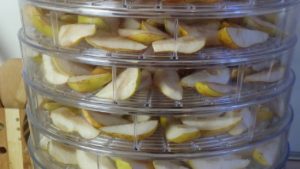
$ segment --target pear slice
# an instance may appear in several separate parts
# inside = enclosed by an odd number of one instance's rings
[[[59,108],[51,112],[50,117],[54,126],[63,131],[69,133],[76,132],[82,137],[86,139],[90,139],[94,138],[99,135],[100,131],[94,128],[87,122],[82,118],[75,113],[73,113],[70,109],[63,107],[61,108]]]
[[[187,76],[181,79],[181,82],[182,86],[187,87],[195,87],[196,82],[208,82],[213,83],[226,84],[229,82],[230,78],[230,70],[227,68],[216,68],[218,69],[210,70],[204,70],[198,71]]]
[[[253,116],[251,112],[248,108],[245,108],[240,111],[237,112],[240,113],[241,113],[242,117],[242,121],[234,127],[228,131],[229,134],[233,136],[239,135],[243,133],[249,129],[255,122],[254,116]]]
[[[41,9],[38,9],[38,8],[31,5],[26,5],[24,8],[24,12],[26,17],[29,21],[34,27],[37,31],[43,34],[44,36],[51,37],[53,36],[53,33],[52,28],[49,22],[46,17],[47,16],[43,16],[43,13]]]
[[[44,102],[42,105],[43,109],[44,109],[51,112],[52,111],[58,108],[63,107],[63,105],[59,103],[50,101],[48,102]]]
[[[111,73],[112,72],[111,68],[107,68],[98,66],[99,67],[97,67],[94,69],[93,70],[91,73],[93,75],[103,74],[107,73]]]
[[[174,125],[170,125],[167,129],[166,133],[166,137],[169,142],[178,143],[182,143],[190,141],[197,138],[201,136],[200,132],[198,128],[185,125],[176,124]]]
[[[150,25],[148,22],[143,21],[141,24],[141,30],[143,30],[151,32],[158,34],[163,35],[166,37],[168,37],[170,36],[166,33],[162,31],[155,26]]]
[[[222,43],[226,46],[232,48],[244,48],[249,47],[256,44],[262,43],[268,40],[269,36],[267,33],[255,30],[252,30],[244,28],[238,27],[223,27],[218,33],[219,38]]]
[[[52,84],[57,85],[65,84],[67,81],[69,77],[69,75],[61,72],[53,65],[51,57],[47,55],[43,54],[43,64],[44,76],[47,81]]]
[[[252,29],[259,30],[267,33],[271,35],[272,36],[274,36],[280,33],[280,32],[277,27],[277,26],[271,23],[259,18],[260,17],[246,17],[245,16],[244,21],[246,24],[246,26]]]
[[[163,94],[171,99],[176,100],[182,100],[183,90],[180,84],[180,81],[179,76],[175,70],[168,70],[160,69],[162,70],[157,70],[154,75],[154,82],[155,84],[160,90]]]
[[[105,30],[109,30],[110,26],[107,24],[105,20],[99,17],[88,16],[84,16],[80,15],[78,17],[78,23],[81,24],[92,24],[96,25],[97,28]]]
[[[188,32],[183,28],[185,27],[183,27],[178,24],[178,27],[176,31],[176,26],[175,21],[167,20],[165,20],[164,23],[165,29],[170,35],[175,36],[176,33],[178,37],[183,36],[187,36],[188,34]]]
[[[70,47],[74,46],[80,42],[80,40],[86,37],[94,35],[96,32],[96,25],[94,24],[66,24],[68,25],[63,25],[61,26],[59,31],[58,36],[59,45],[63,47]]]
[[[118,32],[120,36],[136,41],[145,44],[151,44],[152,42],[167,38],[168,37],[165,33],[161,32],[153,32],[145,30],[127,29],[119,29]]]
[[[71,148],[59,143],[52,141],[51,141],[48,146],[48,152],[51,157],[57,161],[64,164],[69,165],[77,165],[77,160],[76,156],[75,149]]]
[[[94,68],[94,66],[89,65],[81,63],[71,61],[66,59],[62,59],[58,57],[52,57],[51,59],[53,66],[54,64],[55,69],[61,73],[66,74],[70,76],[86,75],[91,73]]]
[[[99,112],[95,112],[82,109],[82,114],[85,119],[94,127],[96,128],[100,128],[104,126],[108,126],[117,125],[125,124],[129,123],[129,121],[122,118],[118,116],[113,115],[105,114]]]
[[[138,89],[141,79],[141,72],[139,68],[128,68],[119,74],[115,82],[115,87],[114,89],[113,82],[113,81],[107,85],[96,94],[97,97],[107,99],[113,99],[114,91],[115,93],[115,99],[118,100],[125,100],[129,98],[134,95],[134,94]]]
[[[114,160],[117,167],[117,169],[154,169],[152,163],[148,162],[139,161],[129,160],[124,160],[120,158],[115,158]]]
[[[116,169],[116,167],[114,163],[114,161],[107,157],[103,156],[98,156],[98,155],[87,152],[80,150],[76,150],[76,155],[78,163],[78,165],[80,168],[81,169]]]
[[[152,77],[151,73],[147,70],[142,70],[141,75],[141,84],[139,86],[138,91],[144,90],[145,89],[149,89],[151,87],[152,83]]]
[[[232,156],[219,157],[205,158],[190,160],[188,162],[192,169],[243,169],[245,168],[250,164],[250,160],[247,159],[243,159],[237,156],[231,155]]]
[[[202,95],[204,96],[211,97],[220,97],[234,92],[235,90],[235,88],[233,86],[221,84],[215,83],[201,82],[197,82],[195,85],[196,91]]]
[[[63,14],[59,16],[59,21],[61,21],[65,24],[66,23],[72,24],[77,23],[77,15],[71,14]]]
[[[40,135],[40,139],[39,146],[44,150],[48,151],[48,148],[51,141],[52,140],[47,137],[43,135]]]
[[[155,160],[154,162],[153,160],[153,165],[155,169],[188,169],[190,168],[186,167],[178,162],[174,161],[160,160]]]
[[[158,121],[154,120],[150,120],[150,121],[141,122],[137,123],[134,124],[134,123],[119,125],[103,127],[102,126],[101,130],[104,134],[117,138],[119,138],[129,140],[136,140],[134,139],[141,140],[151,136],[156,130],[158,126]]]
[[[164,26],[164,19],[158,18],[150,18],[145,21],[145,22],[150,25],[155,27],[159,27]]]
[[[120,37],[89,37],[85,39],[87,42],[96,48],[104,49],[110,51],[133,52],[137,52],[145,50],[148,47],[143,44],[135,41]]]
[[[258,163],[264,166],[271,166],[276,162],[276,158],[280,155],[279,152],[279,147],[280,141],[281,140],[277,139],[271,142],[260,146],[256,148],[255,149],[252,154],[253,159]]]
[[[149,115],[130,115],[129,118],[131,121],[136,122],[142,122],[149,121],[152,117]]]
[[[252,74],[248,75],[244,78],[244,82],[254,82],[252,83],[259,82],[268,82],[270,83],[275,82],[281,80],[284,76],[286,68],[284,67],[277,67],[279,68],[274,68],[270,71],[268,71],[268,70]]]
[[[238,115],[230,116],[211,117],[205,118],[200,117],[196,117],[190,118],[192,117],[186,117],[182,119],[182,123],[186,125],[198,128],[201,131],[206,131],[223,130],[223,129],[227,131],[228,130],[229,130],[239,123],[242,119],[242,117],[241,113],[236,114]]]
[[[136,20],[138,19],[129,18],[125,18],[123,22],[122,27],[126,29],[139,29],[141,28],[141,24],[140,21]]]
[[[205,38],[197,38],[190,36],[185,36],[177,39],[173,39],[159,40],[152,43],[152,45],[154,52],[158,53],[167,52],[176,52],[186,54],[191,54],[196,52],[202,49],[205,45]]]
[[[70,88],[78,92],[92,92],[103,87],[103,86],[111,81],[112,77],[111,73],[104,73],[106,74],[92,75],[74,76],[69,78],[67,83]]]

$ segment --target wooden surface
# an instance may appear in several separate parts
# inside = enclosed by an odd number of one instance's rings
[[[25,114],[23,110],[17,109],[4,109],[0,108],[0,127],[0,141],[0,169],[31,169],[31,164],[27,149],[26,144],[24,137],[24,131],[22,126],[24,126],[23,121],[24,123]]]

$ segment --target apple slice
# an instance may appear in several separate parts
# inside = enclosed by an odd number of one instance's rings
[[[154,169],[152,163],[148,162],[139,161],[129,160],[124,160],[120,158],[115,158],[115,163],[117,167],[117,169]]]
[[[175,124],[168,126],[166,133],[166,137],[169,142],[179,143],[183,143],[189,141],[190,141],[197,138],[201,136],[200,132],[198,128],[185,125]]]
[[[104,126],[118,125],[125,124],[129,123],[129,121],[122,118],[118,116],[114,115],[104,114],[99,112],[95,112],[82,109],[82,115],[92,126],[96,128],[100,128]]]
[[[271,35],[272,36],[274,36],[280,33],[280,32],[277,27],[277,26],[271,23],[259,18],[260,17],[246,17],[245,16],[244,21],[246,24],[246,26],[252,29],[259,30],[267,33]]]
[[[60,46],[65,47],[71,47],[77,45],[80,41],[82,39],[86,37],[94,35],[96,32],[96,25],[94,24],[68,24],[66,25],[62,25],[60,28],[58,35],[58,41]]]
[[[173,39],[159,40],[152,43],[152,45],[154,52],[158,53],[165,52],[176,52],[186,54],[191,54],[196,52],[202,49],[205,45],[205,38],[197,38],[190,36],[185,36],[177,39]]]
[[[236,49],[237,48],[244,48],[249,47],[256,44],[262,43],[268,40],[269,36],[267,33],[259,31],[253,30],[248,29],[239,27],[225,27],[220,30],[219,29],[218,35],[220,40],[225,46]]]
[[[59,108],[51,112],[50,117],[54,126],[63,131],[69,133],[76,132],[82,137],[86,139],[90,139],[94,138],[99,135],[100,131],[94,128],[87,122],[82,118],[75,113],[73,113],[70,109],[63,107],[61,108]]]
[[[204,70],[198,71],[181,79],[181,82],[182,86],[187,87],[195,87],[196,82],[208,82],[213,83],[226,84],[229,82],[230,78],[230,70],[227,68],[216,68],[218,69],[210,70]]]
[[[158,121],[154,120],[150,120],[150,121],[141,122],[137,123],[134,124],[134,123],[119,125],[103,127],[102,126],[101,130],[103,133],[112,137],[124,139],[129,140],[136,140],[134,139],[141,140],[151,136],[156,130],[158,126]]]
[[[96,75],[92,75],[74,76],[69,78],[67,83],[70,88],[78,92],[92,92],[99,89],[111,81],[112,77],[111,73],[105,73],[103,74]]]
[[[78,17],[78,23],[81,24],[92,24],[96,25],[97,28],[105,30],[109,30],[110,26],[107,24],[105,20],[99,17],[88,16],[84,16],[80,15]]]
[[[235,92],[235,88],[233,86],[221,84],[216,83],[200,82],[196,82],[195,87],[197,92],[200,94],[204,96],[211,97],[220,97],[228,94],[233,93]]]
[[[178,24],[178,27],[176,31],[176,26],[175,21],[167,20],[165,20],[164,23],[165,29],[170,35],[175,36],[176,33],[178,37],[183,36],[187,36],[188,34],[188,32],[183,28],[185,27],[183,27]]]
[[[254,82],[252,83],[259,82],[275,82],[281,80],[284,76],[286,68],[284,67],[280,67],[276,68],[273,68],[273,69],[269,71],[269,70],[264,71],[252,74],[246,76],[244,80],[246,82]]]
[[[76,156],[75,149],[71,148],[59,143],[52,141],[51,141],[48,146],[48,152],[51,157],[57,161],[64,164],[69,165],[77,165],[77,161]]]
[[[153,165],[155,169],[189,169],[189,168],[184,166],[184,165],[179,162],[175,161],[159,160],[155,160],[154,162],[153,160]]]
[[[47,81],[52,84],[57,85],[65,84],[67,81],[69,77],[69,75],[61,72],[59,70],[55,69],[57,68],[53,65],[51,57],[47,55],[43,54],[43,64],[44,76]]]
[[[168,37],[165,33],[161,32],[154,32],[146,30],[128,29],[119,29],[118,32],[120,36],[136,41],[145,44],[151,44],[152,42],[167,38]]]
[[[253,159],[258,163],[264,166],[271,166],[276,162],[276,158],[280,155],[279,152],[279,148],[280,140],[278,139],[275,140],[269,143],[263,145],[256,148],[255,149],[252,154]]]
[[[176,70],[168,70],[160,69],[162,70],[157,70],[154,75],[154,82],[155,84],[160,90],[163,94],[171,99],[176,100],[182,100],[183,90],[180,84],[180,80]]]
[[[44,17],[42,10],[35,7],[31,5],[26,5],[24,8],[24,12],[26,17],[29,21],[34,27],[37,31],[43,34],[44,36],[51,37],[53,36],[53,33],[52,28],[48,20],[47,19],[45,15]]]
[[[141,84],[139,86],[138,91],[145,90],[145,89],[149,89],[152,85],[152,77],[151,73],[147,70],[142,70],[141,75]]]
[[[136,20],[138,19],[129,18],[125,18],[123,22],[122,27],[126,29],[140,29],[141,25],[140,21]]]
[[[81,169],[116,169],[116,167],[114,163],[114,161],[107,157],[103,156],[98,156],[98,155],[87,152],[80,150],[76,150],[76,155],[78,163],[78,165],[80,168]]]
[[[240,157],[232,155],[228,156],[222,157],[220,157],[205,158],[190,160],[188,162],[192,169],[243,169],[247,167],[250,163],[250,160],[246,159],[243,159]]]
[[[138,89],[141,79],[141,72],[139,68],[128,68],[119,74],[115,82],[115,89],[113,86],[113,81],[107,85],[96,94],[97,97],[107,99],[113,99],[114,91],[115,93],[115,99],[118,100],[125,100],[129,98],[134,95],[134,94]]]
[[[104,49],[110,51],[137,52],[142,51],[148,47],[141,43],[139,43],[135,41],[120,37],[89,37],[85,39],[88,43],[96,48]]]

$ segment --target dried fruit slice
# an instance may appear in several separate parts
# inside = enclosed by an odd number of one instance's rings
[[[171,125],[167,128],[166,133],[166,137],[169,142],[179,143],[183,143],[197,138],[201,135],[199,130],[198,128],[185,125],[181,125],[175,124],[176,125]]]
[[[81,39],[94,35],[96,32],[96,25],[94,24],[69,24],[61,26],[59,31],[58,36],[59,45],[63,47],[71,47],[79,43]]]
[[[185,28],[183,27],[178,24],[178,29],[176,26],[176,22],[174,21],[169,20],[165,20],[164,24],[165,28],[165,29],[170,35],[175,36],[175,33],[178,37],[183,36],[187,36],[188,34],[187,30],[183,29]]]
[[[153,165],[155,169],[188,169],[190,168],[186,167],[182,164],[180,162],[172,161],[163,160],[159,161],[160,160],[155,160],[154,162],[153,160]]]
[[[120,158],[114,158],[114,159],[117,169],[154,169],[152,163],[148,162],[139,161],[129,160],[124,160]]]
[[[269,71],[270,70],[267,70],[260,72],[248,75],[244,78],[244,81],[247,82],[274,82],[278,81],[282,79],[285,73],[286,68],[284,67],[277,67],[279,68],[275,68]]]
[[[50,141],[48,147],[48,152],[51,157],[57,161],[64,164],[71,165],[77,165],[77,160],[76,156],[75,149],[71,148],[59,143],[52,141]]]
[[[158,53],[165,52],[176,52],[186,54],[191,54],[196,52],[202,49],[205,45],[205,38],[197,38],[190,36],[185,36],[177,39],[173,39],[159,40],[152,43],[152,45],[154,52]]]
[[[267,33],[255,30],[245,29],[247,28],[235,27],[225,27],[220,30],[219,29],[218,35],[220,40],[225,46],[236,49],[237,48],[244,48],[249,47],[256,44],[262,43],[268,40],[269,36]]]
[[[94,68],[94,66],[89,65],[76,62],[71,61],[66,59],[62,59],[58,57],[51,57],[52,64],[55,66],[55,69],[64,74],[66,74],[70,76],[86,75],[91,73],[91,72]]]
[[[216,83],[200,82],[196,82],[195,87],[198,93],[199,93],[204,96],[213,97],[219,97],[223,96],[227,94],[233,93],[235,90],[235,88],[233,86],[220,84]]]
[[[79,167],[81,168],[79,169],[116,169],[116,167],[114,161],[107,157],[103,156],[99,156],[96,154],[94,154],[80,150],[76,150],[76,155]]]
[[[141,122],[137,123],[134,124],[134,123],[119,125],[103,127],[102,126],[101,130],[103,133],[112,137],[124,139],[129,140],[141,140],[151,136],[156,130],[158,126],[158,121],[154,120],[150,120],[150,121]]]
[[[143,50],[147,48],[144,44],[128,39],[120,37],[89,37],[85,39],[88,43],[96,48],[104,49],[110,51],[133,52],[138,52]]]
[[[118,32],[120,36],[125,37],[132,40],[145,44],[151,44],[152,42],[167,38],[169,37],[164,33],[162,32],[149,31],[147,30],[127,29],[119,29]]]
[[[276,158],[279,154],[279,149],[277,148],[281,147],[279,145],[280,141],[278,138],[270,143],[268,143],[258,147],[253,151],[252,156],[255,161],[264,166],[272,166],[275,162]]]
[[[280,33],[280,32],[277,27],[277,26],[271,23],[259,18],[260,17],[245,17],[244,20],[245,24],[246,22],[247,27],[258,30],[265,32],[271,35],[272,36],[274,36]]]
[[[80,15],[78,17],[78,23],[81,24],[92,24],[96,25],[96,27],[100,29],[109,30],[110,26],[107,24],[105,20],[99,17],[88,16],[84,16]]]
[[[131,18],[128,18],[124,19],[124,20],[122,24],[122,27],[128,29],[140,29],[141,27],[141,22],[136,19]]]

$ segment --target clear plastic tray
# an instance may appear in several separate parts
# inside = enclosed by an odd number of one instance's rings
[[[127,60],[125,59],[164,61],[172,62],[190,60],[200,60],[242,58],[250,58],[257,55],[262,56],[261,52],[268,52],[282,49],[281,45],[290,41],[295,34],[297,10],[294,8],[285,8],[273,11],[267,14],[259,14],[254,12],[251,14],[242,16],[220,15],[219,18],[195,18],[189,17],[185,18],[170,18],[164,15],[159,15],[159,18],[154,18],[144,17],[142,11],[137,15],[131,15],[126,17],[108,16],[103,16],[101,12],[97,12],[98,16],[93,13],[89,13],[85,15],[80,15],[76,14],[76,10],[72,13],[66,13],[59,10],[55,10],[44,8],[40,9],[32,4],[24,2],[21,6],[23,19],[24,37],[34,41],[47,48],[51,48],[61,51],[89,54],[99,57],[98,60],[109,57]],[[233,12],[232,13],[239,14],[239,12]],[[78,11],[83,10],[80,7]]]
[[[287,107],[290,93],[287,91],[276,97],[270,98],[262,102],[258,101],[241,105],[228,105],[222,109],[213,109],[209,112],[198,112],[192,115],[182,112],[181,115],[170,114],[150,115],[143,115],[139,112],[129,112],[122,114],[115,114],[115,112],[103,113],[102,109],[95,111],[80,108],[67,106],[34,92],[30,92],[30,109],[27,111],[29,119],[33,125],[47,135],[66,143],[100,152],[129,152],[139,154],[148,153],[150,152],[162,157],[168,156],[189,155],[193,156],[198,153],[210,151],[222,150],[247,144],[252,141],[262,140],[266,137],[271,137],[276,133],[287,128],[291,122],[292,114]]]
[[[254,143],[228,151],[212,152],[208,155],[202,155],[191,157],[179,157],[170,159],[166,158],[159,158],[154,154],[150,154],[151,158],[142,156],[142,155],[137,156],[129,152],[122,155],[110,153],[97,153],[67,145],[56,141],[44,135],[34,128],[32,128],[31,140],[29,142],[29,150],[34,161],[38,165],[42,168],[53,169],[79,168],[84,169],[86,168],[91,169],[105,168],[107,164],[111,164],[109,169],[123,169],[127,166],[131,166],[144,168],[153,168],[158,169],[158,164],[171,163],[168,169],[173,169],[178,165],[190,169],[197,169],[201,166],[222,166],[231,169],[236,169],[241,166],[246,169],[281,169],[284,165],[287,159],[288,155],[287,130],[277,132],[275,136],[264,140],[260,142]]]
[[[250,62],[244,62],[209,65],[200,65],[197,67],[163,67],[154,65],[147,67],[141,66],[111,65],[101,64],[103,65],[86,64],[63,57],[63,53],[41,53],[33,48],[23,47],[24,73],[24,81],[34,90],[62,103],[71,104],[76,104],[98,110],[119,112],[120,110],[131,112],[129,111],[157,112],[186,112],[204,110],[203,107],[215,109],[211,106],[217,106],[225,104],[238,104],[243,101],[256,100],[271,97],[282,92],[287,90],[293,84],[294,78],[294,74],[287,71],[290,64],[290,50],[284,52],[278,53],[272,57],[268,57]]]

